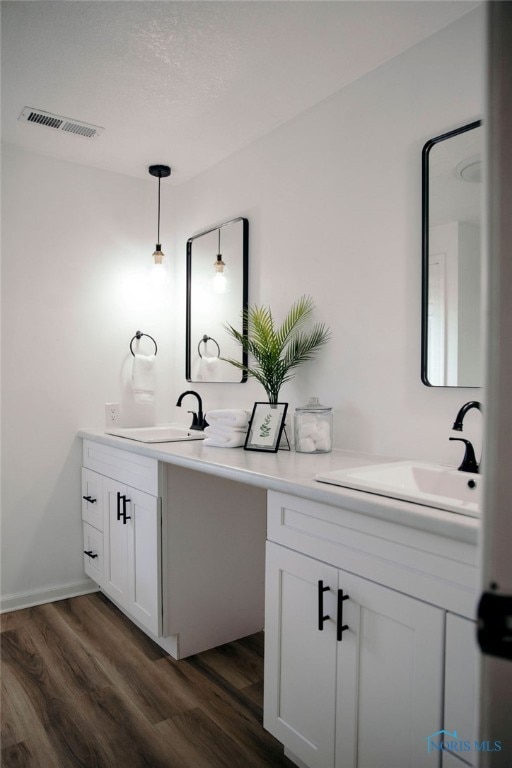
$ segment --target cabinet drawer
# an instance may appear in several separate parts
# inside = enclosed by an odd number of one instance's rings
[[[102,477],[93,471],[86,468],[82,468],[82,520],[100,531],[103,531],[103,509],[102,486]]]
[[[84,438],[83,445],[83,466],[96,472],[154,496],[158,496],[159,476],[158,460],[98,443]]]
[[[97,583],[102,586],[104,573],[104,558],[103,533],[85,522],[83,524],[84,562],[84,567],[85,573]]]

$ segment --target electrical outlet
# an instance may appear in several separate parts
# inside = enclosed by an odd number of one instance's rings
[[[120,414],[120,403],[105,403],[105,424],[107,428],[112,427],[119,424]]]

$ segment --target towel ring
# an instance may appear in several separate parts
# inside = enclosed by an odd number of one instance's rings
[[[133,342],[135,339],[139,340],[144,336],[150,338],[153,342],[155,346],[155,351],[154,353],[156,356],[157,352],[157,344],[154,338],[148,334],[143,333],[140,331],[136,331],[135,336],[131,339],[130,346],[130,350],[132,355],[135,356],[135,354],[132,347]]]
[[[203,342],[206,345],[208,341],[211,341],[216,345],[217,349],[217,357],[220,357],[220,349],[219,345],[217,341],[211,337],[205,334],[204,334],[198,345],[198,353],[200,358],[202,358],[202,355],[200,350],[200,346]]]

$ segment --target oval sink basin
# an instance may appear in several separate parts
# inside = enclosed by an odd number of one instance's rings
[[[205,435],[202,431],[191,430],[178,424],[165,424],[149,427],[118,428],[120,429],[105,430],[107,434],[147,443],[171,442],[197,440],[204,439]]]
[[[344,470],[333,471],[315,475],[318,481],[430,506],[471,516],[478,517],[480,508],[482,479],[481,475],[459,471],[453,468],[424,462],[403,461],[376,465],[371,465]]]

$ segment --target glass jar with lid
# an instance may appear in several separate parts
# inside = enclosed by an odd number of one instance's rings
[[[326,453],[331,451],[332,447],[333,415],[331,407],[322,405],[317,397],[311,397],[306,405],[295,408],[294,421],[294,429],[295,451],[303,453]]]

